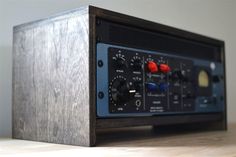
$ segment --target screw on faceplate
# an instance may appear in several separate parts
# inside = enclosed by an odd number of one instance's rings
[[[102,60],[98,60],[98,66],[101,67],[103,66],[103,61]]]
[[[98,96],[101,100],[104,96],[104,93],[100,91],[98,94]]]

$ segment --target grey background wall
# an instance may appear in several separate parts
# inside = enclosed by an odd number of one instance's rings
[[[9,137],[11,136],[11,98],[12,90],[11,92],[12,66],[12,27],[19,24],[30,21],[46,17],[55,13],[79,7],[84,5],[91,4],[96,6],[105,8],[157,22],[198,33],[224,40],[226,42],[227,76],[228,90],[227,88],[228,96],[228,118],[230,122],[236,122],[236,105],[234,104],[236,101],[236,71],[234,70],[236,67],[236,53],[233,52],[236,51],[236,0],[152,0],[83,0],[6,0],[0,0],[0,136]]]

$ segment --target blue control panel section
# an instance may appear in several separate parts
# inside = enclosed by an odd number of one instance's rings
[[[96,48],[97,60],[97,96],[96,109],[98,117],[124,117],[143,116],[179,114],[206,113],[219,112],[223,112],[225,103],[224,88],[224,68],[222,63],[205,60],[179,56],[168,53],[144,50],[120,46],[101,43],[98,43]]]

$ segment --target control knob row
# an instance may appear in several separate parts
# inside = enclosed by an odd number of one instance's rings
[[[128,66],[128,65],[124,58],[118,57],[115,62],[115,67],[119,69],[123,68],[127,68]],[[134,70],[138,70],[142,69],[142,63],[141,59],[137,58],[135,60],[134,58],[131,62],[131,65]]]
[[[170,69],[169,65],[163,63],[158,65],[158,64],[153,61],[148,61],[147,66],[149,72],[154,73],[159,72],[159,71],[163,73],[167,73],[170,72],[171,68]],[[126,68],[128,67],[127,63],[124,58],[120,57],[119,56],[116,60],[115,65],[117,68]],[[136,58],[131,61],[131,66],[132,66],[134,70],[138,70],[142,69],[142,63],[141,59],[137,58]]]
[[[153,61],[148,61],[147,66],[147,67],[149,71],[149,72],[154,73],[158,72],[159,71],[165,73],[166,73],[170,72],[171,68],[170,69],[169,65],[163,63],[159,65]]]

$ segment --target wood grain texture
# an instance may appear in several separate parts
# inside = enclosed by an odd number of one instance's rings
[[[199,157],[236,157],[236,124],[229,124],[229,128],[228,131],[220,131],[188,132],[190,131],[155,134],[148,128],[139,127],[137,128],[127,128],[116,130],[100,132],[99,135],[103,136],[103,141],[98,143],[97,147],[88,148],[44,143],[19,140],[5,139],[0,139],[0,156],[16,156],[21,157],[36,156],[56,156],[60,157],[69,156],[91,156],[102,157],[107,156],[118,157],[122,156],[126,157],[144,157],[142,156],[151,157]]]
[[[90,116],[89,61],[89,17],[87,9],[83,10],[77,10],[48,19],[20,26],[14,29],[13,70],[13,137],[16,138],[66,144],[90,146],[90,130]]]

